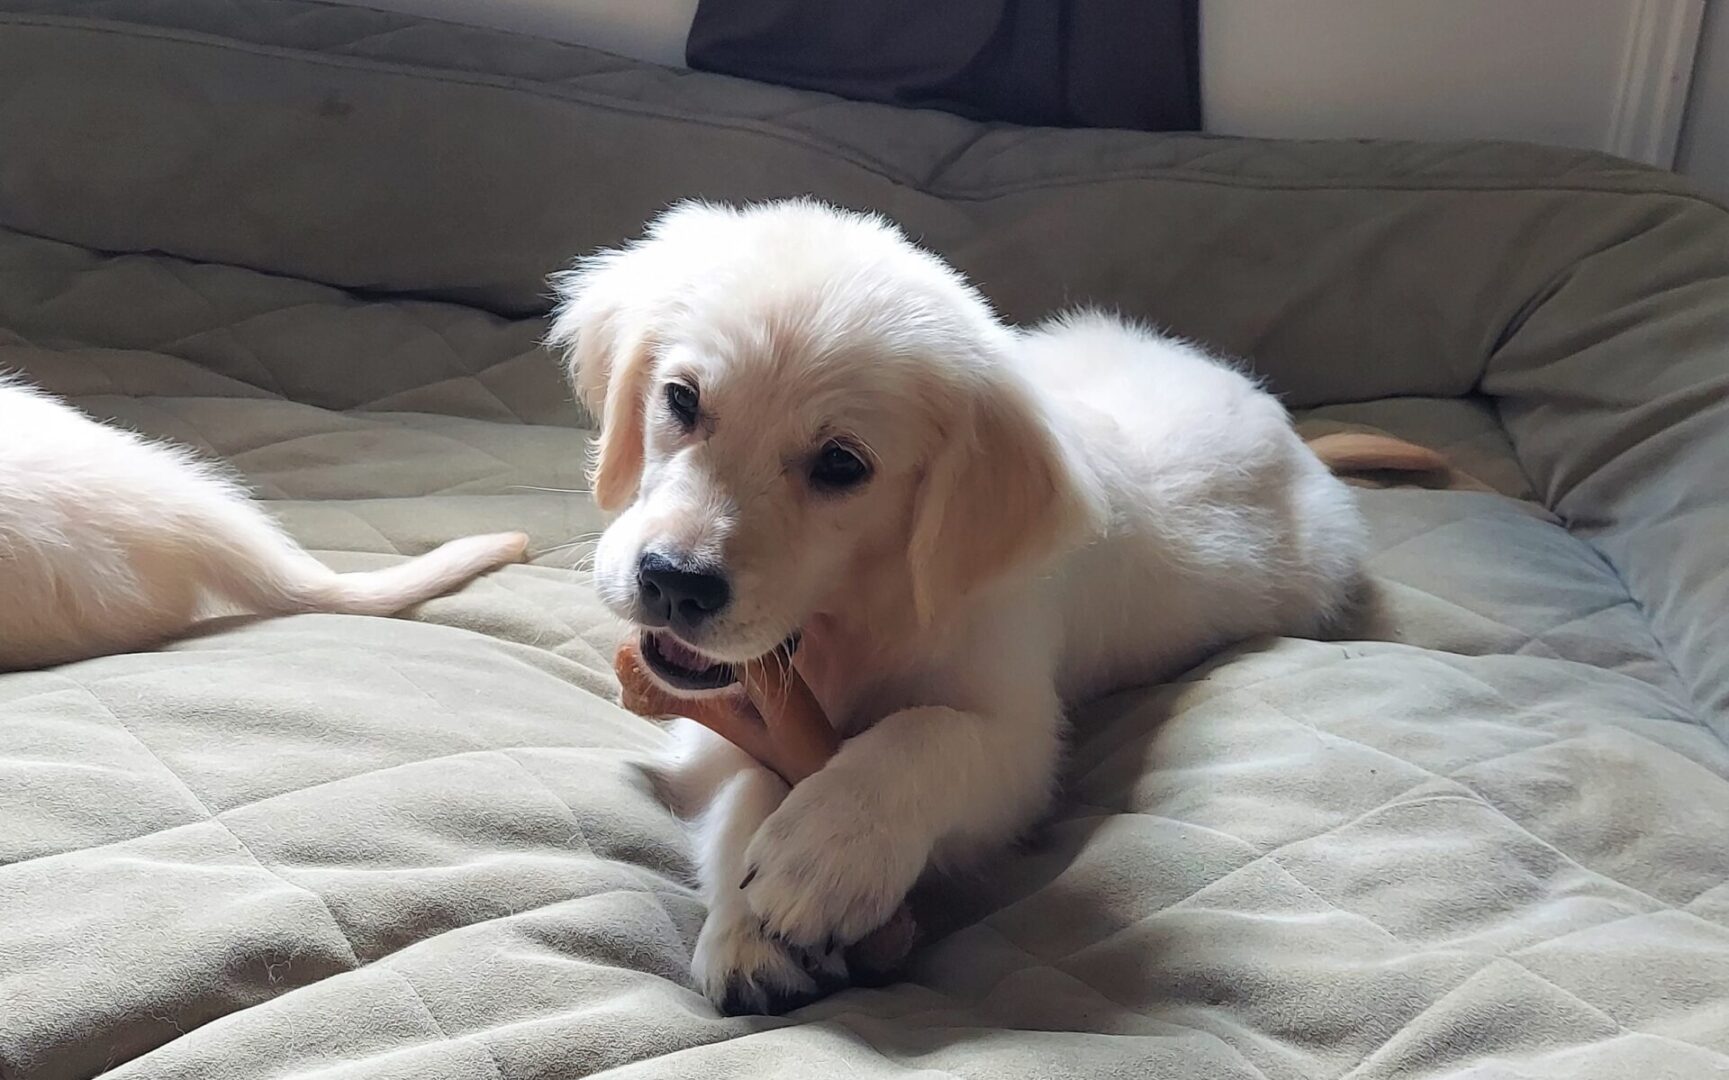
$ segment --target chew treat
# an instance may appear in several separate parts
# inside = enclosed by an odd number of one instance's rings
[[[624,707],[642,716],[680,716],[692,719],[722,736],[794,785],[820,770],[840,747],[841,739],[828,722],[819,702],[785,655],[774,655],[739,666],[739,684],[689,699],[676,697],[660,687],[648,674],[635,642],[620,645],[614,659]],[[869,973],[890,973],[902,964],[915,942],[918,927],[904,902],[886,924],[853,945],[848,956]]]
[[[808,686],[785,657],[772,657],[740,666],[741,685],[689,699],[675,697],[658,686],[647,673],[635,643],[621,645],[615,658],[615,669],[621,684],[623,706],[643,716],[684,716],[701,723],[745,751],[793,785],[821,769],[839,748],[840,738],[831,727]]]

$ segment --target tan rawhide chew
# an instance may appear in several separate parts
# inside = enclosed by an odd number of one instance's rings
[[[1362,474],[1383,473],[1423,474],[1436,481],[1422,486],[1438,487],[1450,490],[1493,492],[1493,488],[1455,466],[1446,456],[1432,449],[1390,436],[1368,432],[1346,431],[1304,439],[1309,448],[1331,471],[1350,482],[1364,483],[1358,479]]]
[[[839,748],[842,740],[829,723],[812,691],[786,658],[759,659],[739,667],[740,686],[690,699],[675,697],[655,683],[645,669],[637,645],[627,642],[615,653],[615,670],[621,685],[621,704],[644,717],[684,716],[708,727],[781,776],[791,786],[820,770]],[[848,957],[874,973],[898,969],[914,945],[917,926],[904,902],[889,921],[853,946]]]
[[[1311,450],[1331,469],[1343,472],[1373,470],[1446,473],[1450,470],[1450,464],[1444,456],[1431,449],[1389,436],[1359,432],[1340,432],[1319,436],[1306,440]]]

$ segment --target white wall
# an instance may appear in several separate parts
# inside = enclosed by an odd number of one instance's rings
[[[1678,162],[1679,169],[1715,195],[1729,202],[1729,0],[1715,0],[1709,7],[1700,44]]]
[[[1666,166],[1673,164],[1698,22],[1707,0],[1201,0],[1203,93],[1208,131],[1282,137],[1505,138],[1600,149]],[[698,0],[365,0],[369,6],[414,12],[584,44],[656,63],[682,67],[684,43]],[[1729,150],[1696,131],[1692,152],[1706,162]],[[1714,19],[1719,38],[1729,18]]]
[[[1667,166],[1672,163],[1703,0],[1305,0],[1276,4],[1233,0],[1202,0],[1203,97],[1208,130],[1231,134],[1289,137],[1507,138],[1605,150]]]
[[[363,0],[345,0],[350,4],[441,19],[457,23],[508,31],[595,48],[618,55],[672,67],[685,66],[685,42],[699,0]]]

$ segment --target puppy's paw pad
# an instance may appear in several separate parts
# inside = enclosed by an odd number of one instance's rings
[[[821,990],[787,990],[740,975],[728,981],[722,998],[715,1002],[717,1010],[728,1017],[755,1015],[780,1016],[817,1001],[828,992]]]
[[[756,917],[741,912],[738,916],[711,917],[699,936],[691,968],[696,985],[724,1015],[780,1014],[812,1002],[845,984],[845,961],[826,960],[820,965],[804,952],[763,934]]]

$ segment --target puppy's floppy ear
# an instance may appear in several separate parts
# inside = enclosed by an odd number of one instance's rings
[[[582,402],[602,426],[594,447],[591,484],[597,504],[605,511],[619,510],[635,498],[643,472],[646,401],[656,347],[656,330],[677,306],[679,292],[686,282],[700,279],[706,265],[732,251],[726,231],[739,217],[730,207],[686,200],[667,209],[649,224],[643,238],[621,249],[603,251],[582,260],[572,269],[550,279],[560,299],[547,341],[565,350],[571,380]]]
[[[635,497],[643,470],[646,402],[654,345],[650,335],[644,295],[636,290],[635,252],[607,252],[584,261],[575,269],[552,279],[561,299],[548,340],[565,350],[569,376],[580,400],[601,426],[593,447],[590,480],[596,503],[603,511],[618,511]]]
[[[960,389],[944,444],[927,468],[917,496],[909,554],[915,608],[920,625],[929,625],[939,610],[1003,575],[1049,558],[1082,541],[1104,514],[1103,497],[1095,480],[1081,472],[1024,385],[1009,376],[993,373],[982,383]]]

